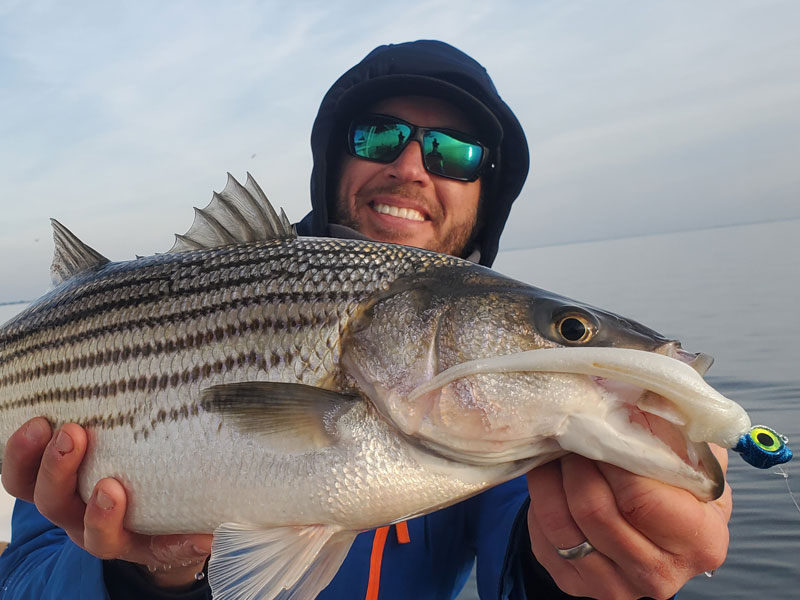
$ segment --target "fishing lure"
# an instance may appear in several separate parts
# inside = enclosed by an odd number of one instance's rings
[[[746,462],[758,468],[765,469],[788,462],[793,456],[791,449],[787,446],[788,441],[786,437],[763,425],[756,425],[740,438],[733,450],[739,453]]]

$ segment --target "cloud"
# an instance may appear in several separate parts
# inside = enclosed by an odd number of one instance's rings
[[[37,287],[50,257],[33,238],[49,239],[48,216],[57,217],[95,248],[115,259],[168,249],[172,233],[189,228],[192,205],[203,206],[224,183],[226,170],[241,178],[250,170],[271,198],[296,220],[308,209],[309,135],[320,98],[336,78],[378,44],[426,37],[444,39],[468,52],[485,65],[525,128],[532,146],[532,171],[504,238],[504,247],[574,240],[748,219],[798,215],[797,183],[791,158],[797,154],[799,57],[792,25],[800,10],[794,2],[768,2],[768,8],[747,2],[697,3],[477,2],[416,1],[404,5],[312,2],[283,3],[240,0],[227,3],[197,2],[83,3],[76,8],[50,0],[0,3],[0,112],[0,187],[3,191],[2,247],[25,255],[25,268],[0,266],[1,297]]]

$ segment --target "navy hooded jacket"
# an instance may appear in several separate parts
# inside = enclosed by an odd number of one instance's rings
[[[528,145],[520,123],[498,93],[486,70],[472,58],[446,43],[430,40],[378,47],[336,81],[324,97],[312,129],[311,144],[314,163],[311,179],[311,195],[312,211],[298,225],[298,233],[304,235],[340,237],[339,232],[328,228],[339,161],[346,153],[346,134],[350,119],[380,99],[400,95],[426,95],[435,96],[456,104],[471,118],[485,144],[489,146],[489,162],[494,166],[483,173],[484,225],[475,238],[480,254],[478,263],[490,267],[497,254],[500,236],[508,217],[512,204],[519,194],[527,176],[529,165]]]

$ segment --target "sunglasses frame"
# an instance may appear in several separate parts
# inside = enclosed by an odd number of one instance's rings
[[[440,177],[465,182],[473,182],[481,176],[488,162],[489,148],[483,144],[475,137],[458,130],[438,127],[426,127],[418,126],[395,116],[378,113],[370,113],[353,119],[349,125],[347,142],[349,154],[362,160],[384,164],[391,164],[402,154],[411,142],[416,141],[420,144],[422,152],[422,163],[427,172]],[[424,137],[427,132],[441,133],[462,142],[480,147],[482,151],[481,159],[475,170],[475,174],[469,178],[451,176],[433,171],[426,162],[424,148]],[[363,124],[372,118],[386,121],[390,124],[397,124],[404,125],[410,128],[411,132],[403,144],[389,160],[365,157],[356,153],[354,136],[357,124]]]

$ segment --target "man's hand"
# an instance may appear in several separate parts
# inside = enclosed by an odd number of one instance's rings
[[[562,590],[571,595],[618,600],[639,598],[645,596],[661,599],[670,598],[694,575],[720,567],[725,558],[729,541],[728,524],[732,504],[730,487],[726,484],[724,495],[710,503],[701,502],[688,492],[662,483],[635,475],[614,466],[570,454],[560,460],[542,466],[527,474],[531,500],[528,520],[534,554]],[[560,557],[555,550],[573,547],[587,540],[594,546],[595,551],[585,557],[569,560]],[[711,447],[724,470],[727,466],[727,452],[721,448]]]
[[[123,523],[128,498],[123,487],[116,479],[106,478],[97,483],[88,504],[84,503],[77,491],[78,470],[87,448],[87,433],[76,424],[66,424],[53,435],[49,424],[44,418],[35,418],[23,425],[8,440],[3,458],[2,483],[11,495],[34,503],[43,516],[64,530],[75,543],[99,558],[124,560],[146,566],[154,585],[167,588],[181,588],[195,583],[194,574],[201,570],[211,548],[212,535],[182,535],[148,536],[124,530]]]

